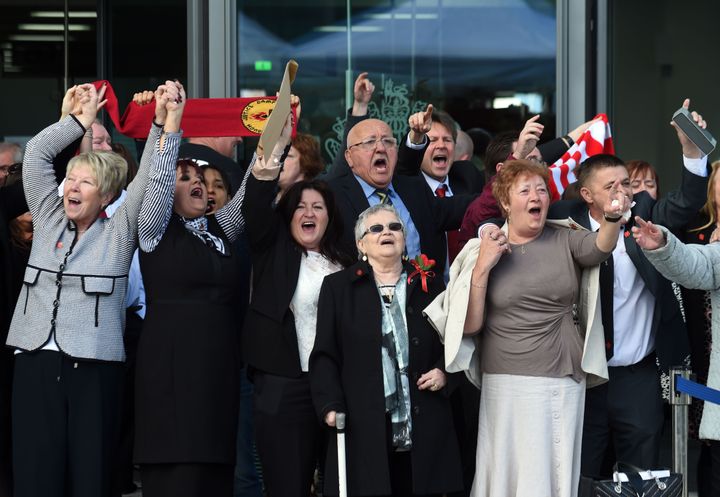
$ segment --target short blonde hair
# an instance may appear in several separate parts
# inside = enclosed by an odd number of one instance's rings
[[[66,174],[69,174],[78,165],[86,165],[92,170],[95,175],[101,197],[110,194],[114,198],[118,196],[125,183],[128,169],[127,161],[121,156],[114,152],[103,151],[99,152],[88,152],[77,155],[70,160],[67,166]]]

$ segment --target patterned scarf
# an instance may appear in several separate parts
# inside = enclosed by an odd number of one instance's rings
[[[394,294],[391,298],[383,297],[383,292],[378,288],[382,306],[382,329],[381,352],[383,369],[385,402],[386,412],[390,414],[392,429],[392,445],[399,451],[409,451],[412,446],[411,432],[412,428],[410,413],[410,386],[407,372],[409,359],[409,343],[407,325],[405,319],[404,312],[406,297],[406,275],[404,271],[394,288]]]
[[[188,231],[199,238],[209,247],[214,249],[222,255],[229,255],[228,249],[222,239],[219,238],[208,231],[208,222],[206,217],[204,216],[192,219],[187,219],[181,216],[179,217]]]

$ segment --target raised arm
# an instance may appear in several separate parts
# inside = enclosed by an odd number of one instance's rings
[[[426,134],[431,130],[432,124],[433,105],[429,104],[425,111],[421,111],[413,114],[408,118],[409,131],[406,137],[402,139],[399,144],[398,159],[395,174],[410,176],[416,176],[420,174],[421,166],[425,152],[429,145],[429,140]]]
[[[285,151],[291,143],[292,131],[292,113],[287,119],[279,140],[266,163],[262,156],[263,152],[259,147],[253,157],[249,166],[246,171],[239,189],[235,196],[224,206],[214,214],[229,241],[234,242],[245,230],[246,224],[242,208],[245,198],[249,178],[257,164],[258,170],[265,169],[260,175],[269,178],[267,181],[272,181],[275,186],[284,162]],[[291,95],[291,106],[296,109],[296,118],[299,122],[301,112],[300,98],[295,95]]]
[[[607,205],[603,206],[604,212],[604,217],[597,234],[596,245],[599,250],[607,254],[612,252],[617,245],[619,226],[619,222],[623,220],[623,213],[629,211],[630,207],[630,198],[621,193],[621,180],[619,179],[612,185]]]
[[[688,288],[707,290],[717,290],[720,286],[720,243],[712,243],[708,245],[686,245],[679,241],[667,228],[649,223],[636,216],[637,226],[632,227],[633,235],[649,261],[664,277]]]
[[[703,155],[701,151],[675,124],[671,122],[677,133],[678,140],[681,146],[683,158],[683,168],[680,188],[664,196],[653,206],[650,218],[654,223],[663,225],[672,230],[681,230],[703,205],[706,201],[707,183],[707,157]],[[694,110],[691,114],[693,120],[704,130],[707,126],[707,122]],[[682,106],[689,110],[690,100],[685,98]]]
[[[179,82],[168,81],[163,85],[159,86],[154,96],[156,102],[153,129],[162,124],[163,133],[159,138],[149,139],[142,160],[151,152],[149,171],[146,171],[147,178],[138,218],[138,231],[140,247],[144,252],[151,252],[156,248],[163,236],[172,214],[177,156],[180,143],[180,125],[186,99],[184,88]],[[139,103],[146,103],[147,94],[136,94]]]
[[[97,92],[92,84],[83,84],[76,88],[76,95],[77,103],[73,113],[54,124],[47,127],[32,139],[27,145],[23,163],[23,185],[29,209],[33,216],[34,224],[40,223],[62,200],[57,194],[58,185],[53,167],[53,161],[60,152],[83,135],[93,122],[96,114]]]
[[[350,169],[345,157],[344,152],[347,148],[347,137],[350,130],[358,123],[363,120],[368,118],[368,107],[374,92],[375,86],[369,78],[367,72],[363,72],[358,75],[354,84],[353,93],[354,99],[352,108],[348,110],[346,117],[346,122],[343,134],[342,142],[339,150],[334,159],[325,179],[328,180],[350,174]]]

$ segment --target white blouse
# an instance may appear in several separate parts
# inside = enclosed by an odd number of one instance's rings
[[[324,277],[341,270],[342,266],[335,264],[318,252],[308,251],[306,255],[302,255],[297,286],[290,305],[294,318],[298,344],[301,368],[302,372],[308,372],[310,354],[313,348],[315,339],[319,294]]]

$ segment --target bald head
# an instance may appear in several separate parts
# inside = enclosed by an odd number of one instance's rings
[[[377,119],[366,119],[355,125],[349,132],[347,141],[348,147],[345,153],[345,157],[353,173],[369,184],[377,188],[386,188],[391,182],[397,160],[397,144],[390,128],[385,122]]]
[[[92,150],[97,152],[98,151],[112,151],[111,144],[111,138],[109,133],[105,127],[100,121],[96,120],[91,124],[92,130]]]
[[[454,158],[456,160],[471,160],[474,152],[474,147],[473,142],[469,135],[465,132],[459,129],[457,133],[457,138],[455,147]]]

